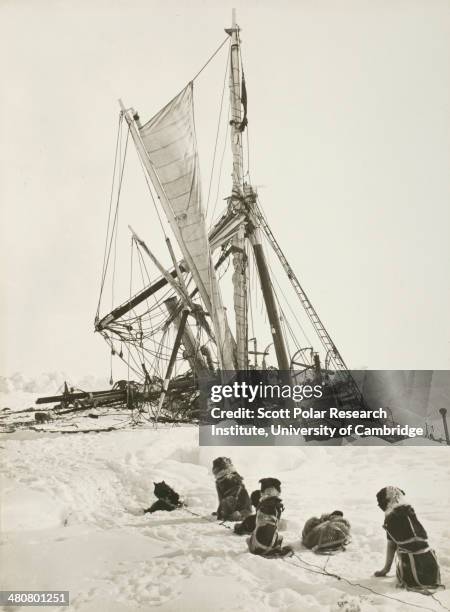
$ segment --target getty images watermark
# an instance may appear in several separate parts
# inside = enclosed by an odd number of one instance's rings
[[[363,438],[370,444],[377,444],[379,439],[389,443],[414,443],[414,438],[421,438],[420,444],[431,444],[441,441],[433,433],[433,420],[441,418],[429,399],[445,384],[450,390],[450,376],[434,376],[434,372],[398,371],[353,371],[344,377],[325,372],[319,383],[314,378],[308,379],[305,374],[270,370],[262,371],[226,371],[200,380],[200,398],[199,439],[200,445],[296,445],[310,442],[317,444],[339,439],[352,442]]]

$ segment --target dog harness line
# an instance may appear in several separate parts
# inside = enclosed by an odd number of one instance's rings
[[[262,554],[272,551],[277,543],[281,544],[281,539],[278,543],[278,529],[277,531],[278,518],[264,513],[260,511],[257,514],[257,524],[255,529],[253,533],[249,539],[249,544],[255,544],[254,551],[257,552],[262,552]],[[257,536],[258,528],[263,527],[268,525],[272,525],[275,529],[271,542],[267,545],[259,541]]]
[[[430,552],[438,566],[437,558],[434,550],[430,548],[427,540],[417,535],[413,525],[409,516],[407,516],[414,537],[403,540],[396,540],[385,526],[385,530],[397,547],[397,553],[399,556],[404,555],[408,557],[410,566],[410,570],[417,585],[423,589],[428,589],[430,585],[424,585],[420,580],[418,576],[415,560],[415,556],[421,555]],[[416,551],[411,551],[403,547],[406,545],[412,543],[420,543],[424,545],[424,548]],[[403,569],[403,564],[400,562],[397,567],[399,577],[402,583],[406,581],[405,580]]]
[[[387,533],[391,539],[397,546],[398,552],[402,553],[415,555],[416,554],[421,554],[429,551],[430,550],[427,539],[417,535],[413,525],[409,516],[407,517],[412,533],[413,533],[413,537],[403,540],[399,540],[395,539],[385,526],[384,527]],[[402,547],[405,545],[412,543],[421,543],[426,547],[417,551],[411,551]]]

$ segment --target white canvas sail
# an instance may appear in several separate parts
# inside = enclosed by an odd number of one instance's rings
[[[193,109],[193,91],[192,82],[148,122],[139,129],[142,142],[157,178],[159,184],[155,186],[158,191],[162,190],[165,196],[162,203],[186,262],[192,274],[206,308],[212,318],[221,369],[234,369],[235,364],[234,360],[233,339],[229,330],[216,276],[212,262],[201,199],[200,177]]]

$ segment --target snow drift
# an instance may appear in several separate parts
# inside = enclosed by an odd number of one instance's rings
[[[194,426],[152,428],[86,435],[30,434],[27,439],[15,439],[14,435],[2,436],[2,541],[3,589],[69,589],[72,609],[82,612],[145,610],[156,608],[162,612],[181,610],[246,610],[295,612],[411,610],[416,605],[435,610],[442,609],[436,601],[420,595],[396,590],[393,574],[383,579],[374,578],[372,573],[383,565],[385,536],[381,527],[384,517],[376,505],[375,493],[388,483],[403,487],[424,524],[441,563],[443,581],[448,583],[450,574],[449,483],[448,449],[444,447],[331,447],[219,448],[198,446],[198,431]],[[282,495],[286,508],[284,542],[293,545],[300,558],[267,560],[248,554],[245,541],[210,517],[217,504],[211,468],[212,459],[219,454],[231,455],[249,490],[257,489],[259,477],[276,476],[284,483]],[[300,536],[304,522],[309,516],[340,508],[351,522],[353,539],[346,551],[330,557],[317,556],[301,547]],[[153,502],[153,482],[163,479],[183,495],[190,509],[144,516],[141,511]],[[357,587],[316,572],[304,561],[318,565],[363,586]],[[448,592],[440,592],[437,597],[449,607]],[[379,595],[362,588],[374,589]]]

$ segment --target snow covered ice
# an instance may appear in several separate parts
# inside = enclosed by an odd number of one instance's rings
[[[375,578],[372,573],[384,564],[385,540],[382,512],[377,508],[375,493],[387,483],[402,486],[422,521],[440,562],[443,582],[448,585],[450,576],[449,473],[448,448],[441,445],[430,447],[361,446],[329,447],[198,447],[198,429],[194,426],[149,427],[94,434],[65,435],[33,432],[4,435],[0,441],[2,462],[2,534],[1,553],[3,589],[70,590],[71,610],[82,612],[147,610],[156,609],[165,612],[183,610],[201,611],[220,610],[304,612],[354,612],[395,611],[419,609],[443,610],[434,599],[395,588],[394,570],[385,578]],[[282,496],[285,507],[284,543],[292,544],[303,559],[360,584],[404,602],[392,600],[326,576],[305,570],[298,559],[265,559],[248,553],[245,538],[234,535],[210,516],[218,505],[210,463],[218,454],[231,456],[249,491],[257,488],[260,477],[274,476],[282,480]],[[318,556],[303,548],[300,541],[301,528],[308,517],[341,508],[352,525],[352,541],[347,550],[330,557]],[[142,510],[153,502],[153,482],[163,479],[183,496],[194,516],[183,510],[143,515]],[[441,590],[436,597],[449,608],[450,592]]]

